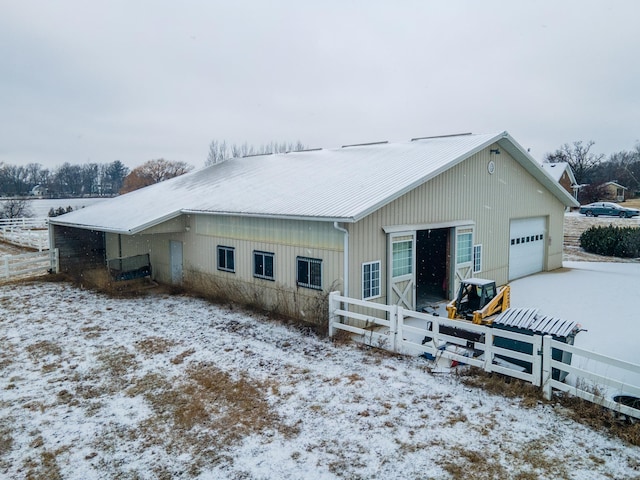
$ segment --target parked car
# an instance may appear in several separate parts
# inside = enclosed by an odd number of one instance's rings
[[[624,218],[629,218],[640,215],[640,210],[631,208],[627,208],[615,203],[609,202],[594,202],[580,207],[580,213],[589,216],[596,217],[600,215],[617,216]]]

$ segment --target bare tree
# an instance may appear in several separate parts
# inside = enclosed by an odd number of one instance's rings
[[[226,141],[219,142],[215,140],[210,143],[209,149],[209,153],[205,165],[207,166],[215,164],[225,160],[227,157],[227,146]],[[235,145],[232,147],[235,148]]]
[[[297,151],[304,150],[305,146],[299,141],[295,143],[279,142],[273,141],[265,145],[262,145],[258,148],[250,145],[246,142],[240,144],[232,144],[230,147],[225,140],[221,142],[215,140],[210,143],[208,156],[205,165],[208,166],[215,164],[230,158],[235,158],[256,155],[276,153],[283,153],[291,151]]]
[[[8,219],[28,217],[34,216],[33,215],[28,201],[23,199],[9,199],[11,200],[4,201],[0,210],[0,219]]]
[[[575,177],[578,184],[584,184],[592,182],[591,175],[596,167],[600,164],[605,156],[604,154],[598,154],[590,153],[590,149],[596,142],[590,141],[584,146],[582,141],[576,141],[571,145],[565,144],[559,149],[552,153],[548,153],[545,157],[545,161],[552,163],[564,162],[568,163],[573,171]]]
[[[193,167],[184,162],[170,161],[163,159],[151,160],[134,169],[125,178],[120,193],[126,193],[182,175],[190,171]]]

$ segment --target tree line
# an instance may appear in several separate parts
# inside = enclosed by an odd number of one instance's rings
[[[0,161],[0,197],[22,197],[33,196],[49,198],[57,198],[87,196],[111,196],[128,192],[184,174],[194,167],[184,162],[161,159],[150,160],[131,170],[118,160],[104,164],[90,163],[79,165],[73,165],[68,162],[57,168],[49,169],[35,162],[25,165],[12,165]],[[290,143],[274,141],[260,147],[256,147],[247,143],[235,144],[214,140],[210,144],[205,167],[230,158],[273,153],[282,153],[290,151],[299,151],[305,148],[301,142]]]
[[[73,165],[68,162],[59,167],[52,169],[48,169],[37,163],[32,163],[25,165],[13,165],[0,162],[0,196],[6,197],[21,196],[39,196],[53,198],[87,196],[108,196],[117,194],[123,186],[124,180],[129,173],[129,169],[120,160],[105,164],[89,163],[81,165]]]
[[[579,200],[583,203],[588,203],[602,199],[602,185],[607,182],[613,181],[627,188],[632,195],[640,195],[640,143],[636,144],[633,150],[627,151],[625,150],[611,154],[607,157],[603,154],[596,154],[590,150],[595,142],[574,141],[570,146],[567,142],[554,152],[546,154],[545,161],[550,163],[565,162],[569,164],[573,171],[577,184],[582,186]]]

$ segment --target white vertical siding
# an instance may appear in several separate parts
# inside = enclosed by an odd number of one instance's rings
[[[348,226],[350,233],[350,291],[354,293],[361,290],[360,265],[364,262],[382,259],[382,278],[386,279],[386,236],[382,226],[450,223],[460,221],[468,221],[476,225],[474,243],[483,245],[483,276],[494,279],[500,284],[508,282],[508,261],[509,227],[511,219],[545,216],[549,226],[545,269],[549,270],[562,267],[562,234],[564,205],[535,179],[503,149],[500,155],[491,154],[489,150],[498,147],[493,145],[398,199],[353,225]],[[495,173],[489,174],[487,166],[491,159],[495,162]],[[383,281],[383,296],[379,301],[386,304],[386,286]]]

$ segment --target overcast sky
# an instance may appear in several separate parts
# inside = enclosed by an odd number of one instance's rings
[[[40,163],[47,167],[119,160],[132,168],[151,159],[163,158],[203,166],[212,139],[257,145],[274,141],[301,142],[308,147],[330,147],[375,141],[404,141],[414,137],[466,132],[489,133],[506,130],[538,160],[566,142],[594,140],[594,152],[608,153],[632,149],[640,139],[640,2],[634,0],[446,1],[179,1],[0,0],[0,161],[13,164]]]

